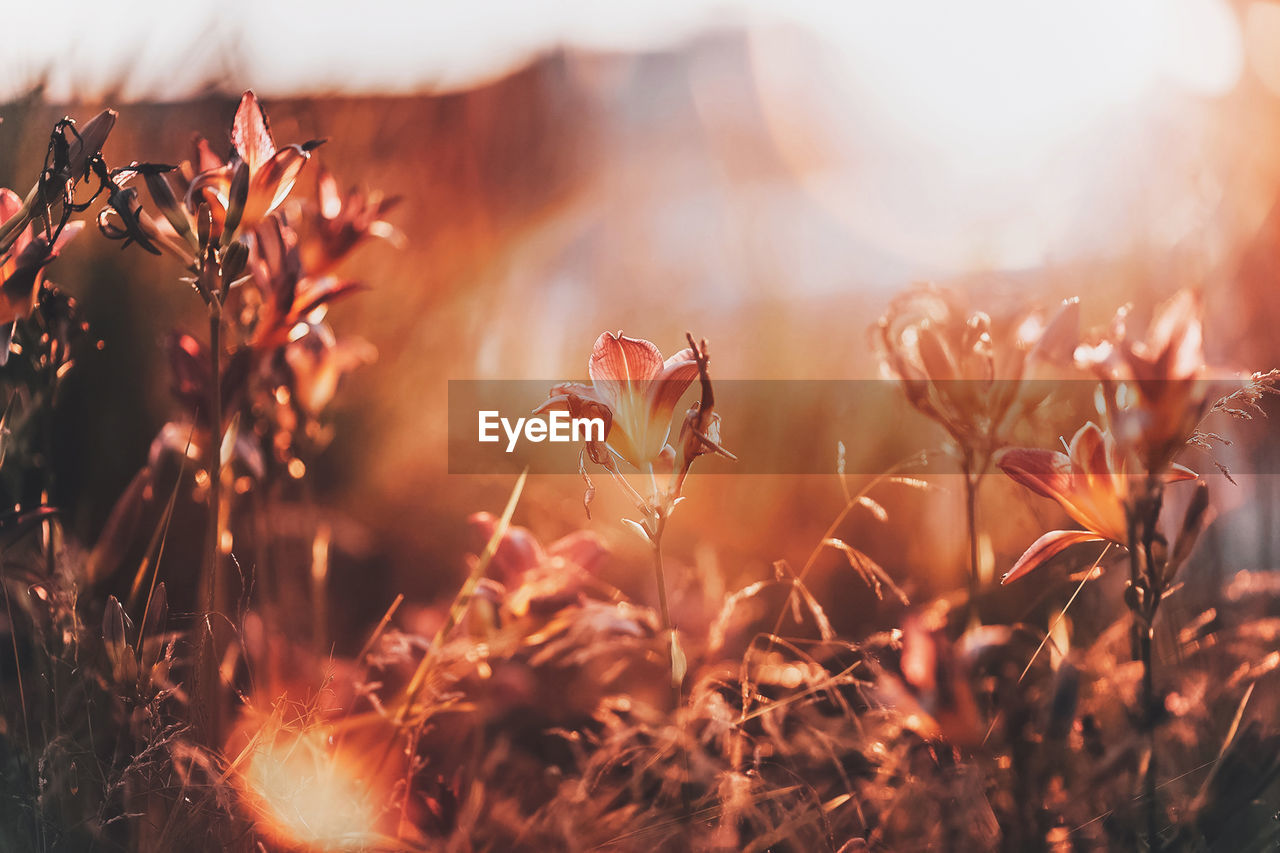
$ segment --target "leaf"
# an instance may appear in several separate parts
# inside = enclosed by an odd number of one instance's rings
[[[135,681],[137,672],[136,661],[132,647],[127,643],[126,628],[126,618],[123,607],[115,596],[110,596],[103,617],[103,635],[104,645],[111,668],[113,678],[117,684],[125,684]]]
[[[1021,578],[1072,545],[1096,541],[1105,541],[1103,537],[1089,531],[1077,530],[1055,530],[1045,534],[1035,541],[1016,562],[1013,568],[1001,578],[1002,585]]]
[[[670,655],[672,684],[677,687],[681,685],[687,670],[687,660],[679,642],[676,629],[672,629],[670,633]]]
[[[628,518],[619,519],[625,526],[634,531],[646,541],[650,539],[649,534],[645,527],[638,522]]]
[[[837,549],[843,553],[850,564],[873,590],[878,598],[883,599],[883,587],[888,587],[895,597],[905,606],[910,604],[908,597],[894,582],[881,566],[864,553],[835,537],[822,540],[823,545]]]

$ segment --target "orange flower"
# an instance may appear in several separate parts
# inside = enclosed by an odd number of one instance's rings
[[[359,282],[326,275],[312,276],[300,265],[297,236],[274,216],[259,225],[255,232],[256,254],[249,264],[251,280],[238,297],[244,301],[242,324],[249,329],[248,342],[257,349],[270,349],[281,346],[308,332],[304,326],[322,320],[322,311],[330,302],[363,288]]]
[[[648,341],[606,332],[597,339],[588,362],[588,373],[592,384],[566,383],[554,387],[548,400],[539,407],[538,412],[561,408],[575,414],[606,415],[605,450],[640,471],[671,470],[674,450],[667,444],[675,408],[681,397],[699,375],[698,363],[691,348],[683,349],[664,361],[657,347]],[[604,457],[596,458],[601,448],[592,448],[594,461],[605,464]]]
[[[205,140],[197,138],[195,160],[183,163],[175,173],[156,169],[140,169],[152,198],[173,231],[172,235],[166,234],[166,243],[173,243],[172,237],[185,242],[196,255],[202,250],[200,210],[207,205],[212,221],[208,238],[227,246],[239,228],[257,225],[284,201],[313,150],[322,140],[277,148],[269,128],[266,116],[252,91],[245,91],[234,118],[231,134],[233,153],[225,164],[212,151]]]
[[[1112,437],[1090,421],[1072,437],[1067,454],[1048,450],[1017,448],[1004,450],[996,456],[996,464],[1011,478],[1039,495],[1057,501],[1070,517],[1086,530],[1055,530],[1043,535],[1023,554],[1001,582],[1006,583],[1021,577],[1072,545],[1092,541],[1108,541],[1127,546],[1129,507],[1136,475],[1128,471],[1125,457]],[[1165,479],[1169,482],[1194,478],[1196,474],[1181,466],[1173,466]]]
[[[83,227],[83,222],[69,222],[52,243],[30,223],[19,231],[6,251],[0,255],[0,364],[4,363],[8,355],[14,324],[30,315],[38,300],[45,267]],[[0,227],[20,215],[23,208],[22,200],[12,190],[0,188]]]
[[[1150,473],[1160,473],[1184,446],[1207,411],[1209,400],[1205,371],[1200,297],[1191,290],[1182,290],[1157,309],[1144,340],[1129,339],[1126,307],[1116,313],[1108,337],[1093,345],[1083,345],[1076,350],[1076,363],[1093,369],[1102,380],[1107,414],[1122,445],[1133,448]]]
[[[1074,334],[1078,311],[1076,300],[1065,302],[1051,320],[1034,311],[999,324],[982,312],[966,313],[955,294],[929,286],[919,286],[895,298],[871,332],[884,376],[900,381],[911,405],[942,425],[962,447],[978,449],[988,446],[1015,399],[1030,354],[1060,348],[1061,340]]]
[[[292,207],[286,218],[299,236],[299,250],[303,268],[311,275],[321,275],[329,272],[359,245],[370,237],[401,241],[402,234],[381,218],[399,203],[399,197],[386,198],[379,192],[363,192],[353,189],[342,195],[332,174],[320,167],[315,201],[307,201]]]

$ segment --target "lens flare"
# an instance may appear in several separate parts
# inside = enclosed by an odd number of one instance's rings
[[[274,720],[267,723],[246,749],[238,778],[239,786],[257,817],[260,830],[279,843],[313,852],[378,848],[379,836],[374,830],[378,812],[375,795],[356,762],[334,750],[326,727],[307,724],[296,729],[283,726]]]

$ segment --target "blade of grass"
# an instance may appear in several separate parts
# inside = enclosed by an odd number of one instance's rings
[[[529,470],[525,469],[518,478],[504,510],[483,550],[472,566],[471,571],[459,590],[450,608],[446,618],[434,637],[431,644],[406,688],[404,698],[396,716],[396,723],[403,723],[423,687],[436,656],[448,635],[458,623],[470,602],[476,588],[496,553],[498,547],[509,526],[526,481]]]

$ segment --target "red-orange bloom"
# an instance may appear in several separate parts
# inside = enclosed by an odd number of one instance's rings
[[[285,200],[319,140],[277,148],[270,131],[265,113],[252,91],[245,91],[236,113],[231,132],[233,150],[229,161],[224,164],[203,139],[197,139],[195,158],[181,165],[175,174],[152,170],[142,172],[153,200],[173,230],[175,236],[189,245],[194,254],[201,249],[200,209],[207,205],[212,221],[210,237],[226,246],[240,227],[252,227],[261,221]]]
[[[308,331],[299,324],[311,324],[319,321],[318,311],[337,299],[362,288],[359,282],[326,275],[312,276],[301,266],[296,235],[274,217],[262,223],[255,232],[257,254],[249,263],[251,286],[242,288],[240,298],[245,302],[246,316],[243,323],[249,328],[248,342],[257,349],[270,349],[281,346]]]
[[[1055,500],[1071,518],[1083,526],[1086,530],[1054,530],[1039,538],[1000,581],[1006,583],[1021,577],[1072,545],[1092,541],[1110,541],[1123,546],[1127,545],[1129,504],[1136,486],[1133,478],[1146,475],[1130,473],[1123,455],[1112,437],[1091,422],[1084,425],[1071,440],[1067,453],[1037,449],[1013,448],[997,454],[996,463],[1011,478],[1041,496]],[[1194,478],[1196,474],[1181,466],[1173,466],[1165,479],[1169,482]]]
[[[606,332],[597,339],[588,362],[588,373],[592,384],[566,383],[554,387],[548,400],[539,408],[539,412],[557,408],[567,409],[576,415],[604,416],[606,421],[605,450],[641,471],[670,470],[675,452],[667,445],[674,411],[681,397],[699,375],[699,367],[692,349],[686,347],[664,361],[658,348],[648,341]],[[592,448],[594,461],[605,463],[598,447]]]
[[[83,221],[69,222],[52,243],[32,223],[20,230],[6,252],[0,254],[0,332],[0,365],[6,360],[14,322],[30,315],[37,302],[45,266],[55,258],[63,246],[83,228]],[[0,227],[20,214],[24,204],[13,190],[0,188]]]
[[[1047,355],[1062,347],[1062,340],[1074,336],[1079,306],[1074,299],[1063,304],[1051,319],[1035,310],[999,323],[981,311],[967,312],[955,294],[929,286],[918,286],[896,297],[871,331],[884,376],[900,381],[910,404],[939,423],[964,447],[980,448],[989,444],[1014,402],[1032,354]]]
[[[1192,290],[1182,290],[1157,309],[1144,340],[1132,340],[1128,333],[1126,308],[1117,313],[1107,338],[1094,345],[1082,345],[1076,352],[1077,363],[1093,369],[1103,381],[1109,418],[1121,443],[1135,449],[1149,472],[1159,473],[1183,447],[1208,409],[1209,395],[1206,381],[1200,299]],[[1120,391],[1121,383],[1132,389],[1132,400],[1127,392]]]
[[[331,173],[320,167],[315,200],[291,206],[287,219],[299,236],[299,251],[302,265],[309,275],[321,275],[329,272],[358,246],[371,237],[395,241],[402,239],[400,233],[382,218],[400,202],[399,197],[385,197],[379,192],[363,192],[353,189],[343,195]]]

